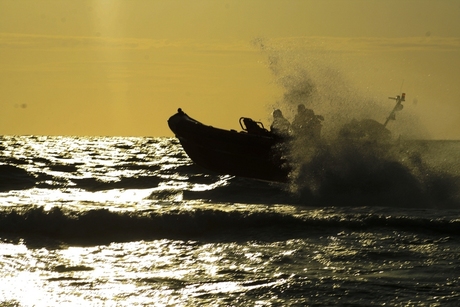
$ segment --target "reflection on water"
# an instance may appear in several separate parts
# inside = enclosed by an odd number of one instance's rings
[[[458,256],[459,211],[455,196],[448,207],[432,200],[430,207],[412,197],[411,208],[401,206],[383,193],[355,194],[355,204],[336,188],[345,184],[328,176],[316,195],[293,194],[283,185],[256,181],[208,172],[192,164],[174,138],[111,138],[31,137],[2,137],[0,211],[0,270],[1,274],[0,301],[3,305],[34,306],[83,305],[232,305],[236,306],[259,305],[336,305],[342,302],[353,305],[386,304],[454,304],[458,299]],[[458,182],[458,142],[416,142],[406,144],[401,165],[419,164],[413,175],[434,179],[436,174],[449,174],[444,178],[454,185]],[[345,183],[351,184],[359,173],[349,166]],[[335,159],[343,163],[343,151],[337,151]],[[325,162],[322,169],[336,170]],[[390,173],[386,178],[404,180]]]

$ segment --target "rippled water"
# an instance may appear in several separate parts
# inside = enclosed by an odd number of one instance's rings
[[[211,173],[192,164],[174,138],[147,138],[3,136],[1,140],[0,173],[0,306],[169,306],[304,306],[358,305],[425,306],[456,306],[460,297],[460,259],[459,142],[438,141],[410,143],[400,161],[392,161],[390,170],[373,174],[374,182],[370,193],[367,185],[356,185],[356,178],[362,178],[363,170],[348,169],[347,177],[339,181],[343,173],[321,177],[322,193],[293,193],[290,187]],[[404,190],[389,182],[399,177],[398,185],[418,187]]]

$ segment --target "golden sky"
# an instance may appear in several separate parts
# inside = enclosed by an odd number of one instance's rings
[[[172,136],[165,121],[180,107],[193,117],[207,124],[228,129],[238,129],[238,117],[245,116],[260,120],[269,125],[270,114],[274,107],[281,107],[287,118],[292,118],[293,107],[286,98],[310,84],[315,86],[314,95],[304,101],[326,116],[324,127],[341,113],[345,118],[363,115],[382,121],[393,106],[387,98],[406,91],[407,99],[404,109],[392,125],[399,133],[415,136],[417,131],[422,131],[424,136],[437,139],[460,139],[460,1],[452,0],[227,0],[179,0],[69,0],[41,1],[0,0],[0,99],[1,107],[0,134],[156,136]]]

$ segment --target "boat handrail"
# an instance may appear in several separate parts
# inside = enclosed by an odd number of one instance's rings
[[[256,126],[259,130],[260,129],[266,130],[262,122],[254,121],[253,119],[246,117],[242,117],[239,119],[239,123],[242,129],[243,130],[249,132],[248,130],[251,130],[251,128],[255,128]]]

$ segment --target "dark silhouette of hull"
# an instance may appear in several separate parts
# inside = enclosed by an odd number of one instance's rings
[[[281,143],[282,139],[265,130],[263,133],[250,133],[246,131],[238,132],[234,130],[226,130],[203,124],[193,119],[179,109],[177,113],[169,118],[168,125],[180,142],[183,148],[192,161],[206,169],[220,173],[269,181],[286,182],[289,171],[282,158],[277,145]]]

